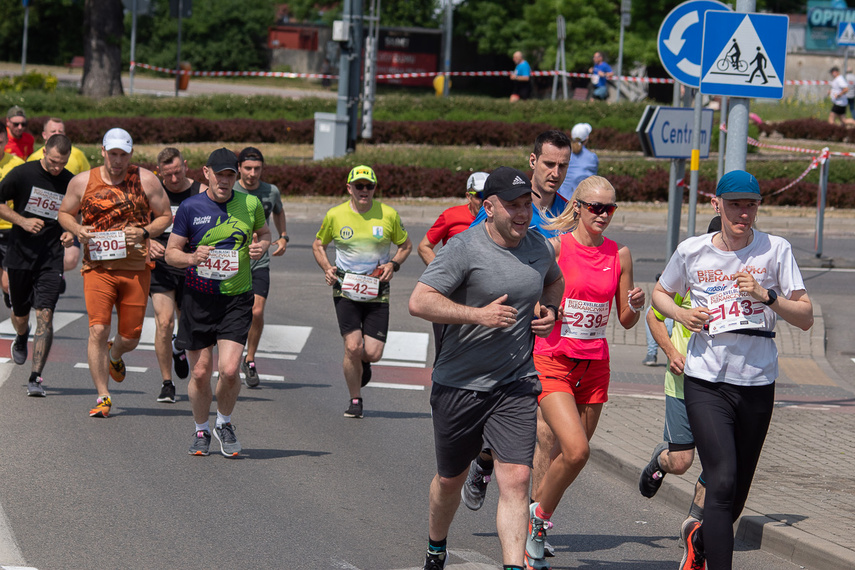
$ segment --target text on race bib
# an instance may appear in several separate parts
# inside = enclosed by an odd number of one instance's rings
[[[605,338],[609,315],[609,302],[592,302],[566,298],[564,305],[564,315],[561,326],[561,337],[581,339],[588,339]]]
[[[63,199],[63,195],[58,193],[33,186],[31,190],[30,196],[24,211],[37,216],[55,220],[57,219],[60,205]]]
[[[239,250],[221,250],[215,249],[210,251],[207,259],[196,267],[196,272],[198,276],[209,279],[220,280],[224,280],[234,276],[238,273],[239,265]]]
[[[712,295],[709,300],[709,310],[711,315],[708,325],[710,335],[742,329],[760,329],[765,327],[764,305],[753,300],[748,293],[743,293],[735,289],[731,289],[726,291]]]
[[[125,232],[120,230],[118,231],[96,232],[92,233],[88,244],[90,259],[94,261],[118,259],[127,257],[126,242]]]
[[[379,287],[380,281],[378,277],[351,273],[345,273],[344,279],[342,280],[341,289],[343,296],[355,301],[365,301],[373,299],[377,297],[379,293]]]

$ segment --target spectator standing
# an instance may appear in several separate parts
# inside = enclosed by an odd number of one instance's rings
[[[587,123],[578,123],[571,129],[571,155],[566,175],[563,182],[558,191],[559,195],[568,201],[572,198],[574,192],[579,183],[586,178],[598,174],[598,158],[595,153],[587,149],[586,145],[593,128]]]

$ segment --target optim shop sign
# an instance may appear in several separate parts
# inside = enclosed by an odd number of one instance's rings
[[[838,24],[842,22],[855,22],[855,9],[846,8],[846,2],[822,0],[808,0],[807,23],[805,33],[805,49],[817,51],[838,51],[837,39]]]

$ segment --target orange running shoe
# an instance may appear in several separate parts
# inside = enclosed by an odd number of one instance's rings
[[[107,418],[111,409],[112,402],[109,396],[102,396],[97,399],[97,403],[95,407],[91,409],[89,413],[90,417],[96,417]]]
[[[126,370],[124,362],[121,358],[117,361],[113,361],[111,354],[111,350],[113,345],[113,341],[108,341],[107,346],[108,346],[108,350],[109,372],[111,377],[115,382],[120,383],[126,378]]]

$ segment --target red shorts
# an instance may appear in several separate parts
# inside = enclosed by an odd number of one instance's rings
[[[568,393],[574,396],[577,404],[600,404],[608,401],[608,389],[610,378],[609,360],[587,360],[575,359],[562,355],[542,355],[534,354],[534,361],[543,390],[538,398],[538,404],[547,395],[554,392],[561,392]]]
[[[84,296],[89,317],[89,326],[98,325],[110,326],[113,307],[115,306],[118,318],[118,334],[127,339],[140,339],[148,298],[150,282],[150,268],[142,271],[118,270],[106,270],[99,267],[83,272],[84,284]]]

